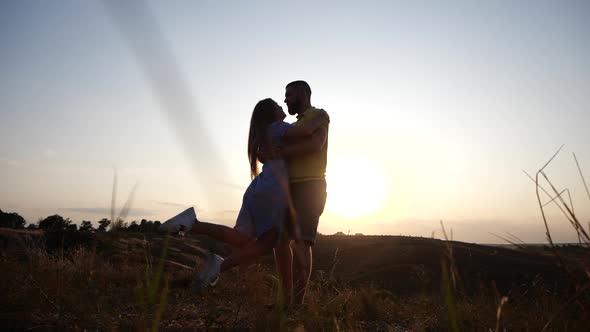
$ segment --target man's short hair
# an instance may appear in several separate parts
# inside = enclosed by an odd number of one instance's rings
[[[305,96],[310,97],[312,92],[310,87],[307,82],[306,82],[302,80],[297,80],[287,84],[286,88],[290,87],[295,89],[299,91]]]

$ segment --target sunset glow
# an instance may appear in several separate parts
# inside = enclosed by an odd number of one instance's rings
[[[373,212],[382,206],[384,200],[385,190],[385,179],[384,172],[372,161],[365,159],[346,158],[338,160],[334,162],[327,177],[328,185],[328,192],[326,210],[335,214],[343,218],[357,218],[365,216]]]

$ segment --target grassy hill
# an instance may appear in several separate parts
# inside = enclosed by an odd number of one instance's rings
[[[320,236],[314,249],[314,270],[305,306],[284,308],[277,305],[278,283],[271,255],[261,258],[257,264],[233,270],[223,275],[217,286],[197,295],[189,290],[195,267],[199,268],[204,254],[208,249],[227,255],[231,248],[203,237],[170,237],[132,233],[104,233],[78,238],[71,234],[45,234],[40,231],[19,231],[0,229],[1,268],[0,289],[3,295],[0,301],[0,328],[135,330],[211,329],[290,330],[301,328],[307,330],[430,331],[451,330],[456,325],[462,330],[495,330],[497,324],[503,330],[540,330],[551,319],[550,328],[556,330],[585,330],[589,295],[576,290],[577,283],[556,266],[556,260],[548,250],[540,247],[519,250],[423,238],[392,236]],[[575,277],[584,280],[580,268],[588,257],[588,248],[563,248],[562,254]],[[498,321],[496,314],[503,296],[509,297]]]
[[[436,291],[440,290],[441,266],[441,257],[447,256],[449,244],[465,291],[473,292],[482,283],[494,282],[500,291],[506,292],[541,275],[557,287],[566,286],[558,284],[563,274],[555,267],[555,259],[542,250],[517,250],[458,242],[448,242],[426,238],[391,236],[324,236],[315,250],[316,258],[316,268],[325,270],[334,262],[332,257],[337,251],[337,262],[334,269],[334,274],[355,284],[370,284],[399,293],[413,293],[423,289],[426,285],[429,290]]]

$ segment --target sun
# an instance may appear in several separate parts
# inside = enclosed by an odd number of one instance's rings
[[[326,176],[327,182],[327,195],[326,210],[344,218],[357,218],[365,216],[373,212],[382,206],[385,193],[385,178],[382,169],[376,164],[367,159],[361,158],[342,158],[344,159],[330,160]]]

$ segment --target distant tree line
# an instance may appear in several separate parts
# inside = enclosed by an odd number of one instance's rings
[[[98,228],[94,227],[91,221],[85,220],[81,222],[79,227],[69,219],[56,214],[39,220],[36,224],[29,224],[26,229],[40,229],[50,231],[77,231],[85,233],[102,232],[106,232],[110,224],[111,226],[111,220],[104,218],[98,221]],[[139,222],[134,220],[129,224],[125,222],[118,223],[117,231],[140,233],[150,233],[157,232],[162,222],[143,219]],[[21,229],[25,228],[26,220],[16,212],[11,213],[7,213],[0,210],[0,227],[6,228]]]
[[[138,225],[137,221],[132,221],[126,228],[127,232],[149,233],[157,232],[162,222],[158,221],[149,221],[145,219],[142,219]]]
[[[350,231],[348,231],[348,234],[343,233],[345,232],[339,231],[335,233],[330,236],[337,236],[335,237],[344,236],[351,236],[350,233]],[[362,233],[355,233],[354,236],[364,236],[364,234]]]
[[[9,228],[19,229],[23,229],[26,222],[24,218],[16,213],[15,212],[11,213],[7,213],[0,210],[0,227]]]

